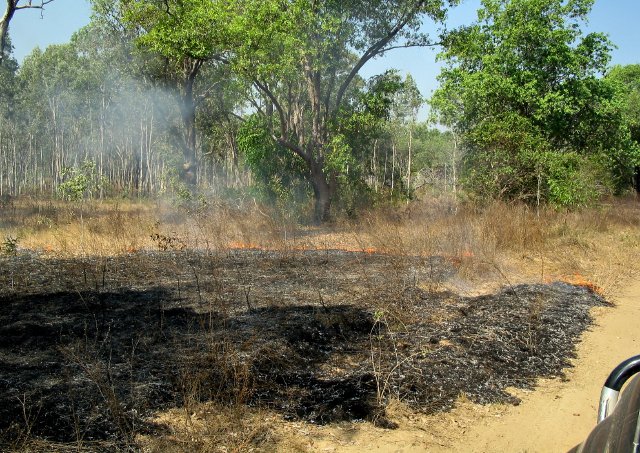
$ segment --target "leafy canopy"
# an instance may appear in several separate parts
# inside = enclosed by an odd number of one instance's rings
[[[624,115],[631,132],[632,137],[635,142],[640,143],[640,64],[632,64],[630,65],[613,67],[607,75],[607,79],[615,84],[620,92],[620,96],[622,99]]]
[[[189,2],[178,0],[124,0],[127,20],[141,28],[140,43],[170,58],[190,57],[201,60],[212,59],[226,63],[234,75],[250,83],[253,88],[253,112],[266,119],[260,123],[267,129],[267,136],[284,150],[302,159],[307,177],[313,187],[316,200],[315,216],[323,221],[327,217],[330,201],[338,191],[343,175],[352,168],[349,141],[338,126],[338,119],[344,116],[343,109],[352,110],[351,104],[358,101],[353,85],[361,68],[370,60],[394,48],[428,44],[429,38],[420,28],[425,16],[440,22],[444,18],[447,5],[456,4],[459,0],[196,0]]]
[[[624,124],[615,87],[601,77],[606,71],[612,45],[602,33],[583,34],[581,29],[594,0],[483,0],[476,23],[456,30],[448,36],[441,58],[447,64],[439,77],[441,85],[434,95],[432,103],[442,121],[461,133],[467,150],[466,169],[468,187],[484,196],[529,199],[546,199],[558,205],[582,204],[595,196],[595,180],[621,191],[628,182],[630,169],[638,156],[628,145],[628,131]],[[582,184],[587,193],[578,188],[575,181],[593,179],[594,185]]]

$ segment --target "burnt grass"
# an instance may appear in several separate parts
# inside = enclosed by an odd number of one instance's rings
[[[608,303],[589,289],[560,282],[507,287],[495,294],[479,297],[465,297],[440,290],[440,283],[457,273],[455,264],[443,257],[417,258],[335,251],[279,252],[244,250],[219,252],[165,251],[107,258],[57,259],[25,254],[0,259],[0,450],[9,449],[31,438],[60,443],[95,442],[108,450],[133,445],[136,433],[162,433],[164,427],[150,422],[156,411],[210,401],[225,407],[239,404],[276,410],[288,419],[320,423],[366,420],[391,428],[395,423],[385,417],[384,402],[397,397],[418,411],[433,413],[450,409],[461,394],[478,403],[518,403],[505,389],[509,387],[531,388],[537,378],[562,376],[575,352],[575,342],[592,321],[588,310]]]

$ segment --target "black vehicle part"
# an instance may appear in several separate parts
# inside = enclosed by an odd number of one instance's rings
[[[640,374],[640,355],[626,360],[616,367],[608,377],[602,391],[598,416],[598,424],[583,443],[573,448],[569,453],[601,453],[605,452],[618,453],[640,453]],[[618,398],[620,390],[633,375],[633,377],[622,393],[622,397]]]

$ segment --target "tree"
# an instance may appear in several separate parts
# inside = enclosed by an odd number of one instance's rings
[[[613,67],[606,76],[609,80],[619,85],[620,95],[623,100],[623,112],[628,126],[630,130],[632,140],[640,147],[640,64],[632,64],[630,65]],[[634,184],[636,192],[640,193],[640,166],[635,166]]]
[[[256,113],[265,118],[264,123],[272,140],[302,160],[314,192],[315,204],[314,216],[317,221],[328,220],[332,200],[338,188],[338,178],[346,169],[340,167],[339,158],[345,148],[333,146],[341,141],[335,128],[341,111],[348,102],[349,89],[361,68],[370,60],[394,48],[433,43],[418,30],[425,16],[441,22],[445,14],[445,3],[452,4],[458,1],[394,0],[353,0],[349,1],[269,0],[200,0],[192,2],[180,2],[180,9],[169,10],[168,3],[145,0],[129,0],[128,4],[134,21],[141,23],[140,19],[149,8],[166,13],[151,24],[144,24],[145,36],[142,42],[165,55],[182,53],[193,58],[214,58],[229,65],[234,73],[248,81],[261,97],[253,106]]]
[[[0,196],[4,195],[4,188],[14,186],[17,178],[18,172],[15,165],[11,165],[8,156],[15,155],[15,143],[14,139],[16,135],[14,126],[16,105],[17,81],[17,76],[18,64],[11,54],[11,47],[9,39],[7,39],[7,44],[2,52],[3,56],[0,60]]]
[[[607,186],[618,192],[628,186],[632,169],[638,158],[637,149],[629,144],[629,132],[622,117],[620,102],[613,84],[599,77],[606,72],[611,44],[607,37],[599,33],[582,34],[581,26],[592,6],[594,0],[483,0],[476,23],[453,31],[446,40],[441,58],[447,64],[439,76],[441,86],[434,94],[432,104],[439,114],[442,122],[451,126],[463,139],[465,150],[465,172],[468,187],[482,196],[540,201],[545,199],[559,205],[585,204]]]
[[[407,198],[411,196],[411,187],[414,151],[414,131],[418,110],[423,103],[423,99],[412,77],[408,74],[403,80],[397,70],[389,70],[383,74],[370,78],[364,89],[354,90],[353,100],[344,108],[339,120],[338,132],[344,135],[358,163],[362,167],[361,171],[375,192],[380,193],[381,187],[388,187],[391,199],[399,198]]]
[[[6,5],[4,14],[0,19],[0,61],[1,63],[4,57],[3,52],[5,48],[9,25],[16,11],[23,9],[44,9],[44,6],[52,2],[54,0],[40,0],[39,4],[33,4],[32,0],[27,0],[27,3],[20,5],[20,0],[6,0]]]
[[[10,40],[7,38],[7,45],[1,53],[2,57],[0,61],[0,115],[10,115],[14,105],[14,99],[17,91],[15,79],[18,68],[18,64],[11,54],[10,50],[11,48]]]
[[[204,66],[219,63],[216,59],[219,49],[217,40],[211,40],[211,36],[206,34],[207,25],[200,23],[182,23],[183,20],[189,20],[199,8],[202,8],[206,1],[184,2],[180,0],[168,0],[163,2],[151,1],[121,1],[124,23],[136,27],[142,35],[138,41],[141,47],[155,52],[165,60],[160,78],[176,92],[181,113],[183,136],[182,147],[184,159],[181,174],[183,181],[192,187],[197,183],[198,162],[197,109],[206,98],[209,88],[201,90],[202,97],[196,94],[196,83]],[[164,41],[165,36],[176,35],[170,43]],[[189,28],[187,33],[181,32],[185,28]]]
[[[412,161],[413,153],[414,130],[418,112],[424,101],[412,77],[409,75],[405,78],[403,89],[398,92],[398,98],[395,103],[395,120],[398,124],[396,127],[401,130],[406,128],[407,136],[406,144],[407,150],[406,178],[407,190],[407,197],[411,196]]]
[[[390,187],[390,197],[402,195],[401,190],[393,190],[401,185],[394,182],[400,182],[401,171],[399,165],[393,165],[396,161],[396,133],[400,125],[396,120],[400,113],[406,106],[399,102],[408,99],[404,95],[407,90],[415,87],[407,84],[396,70],[389,70],[382,74],[371,77],[361,88],[359,80],[352,88],[349,102],[342,108],[336,123],[335,138],[344,144],[341,150],[340,167],[346,169],[338,177],[342,184],[338,196],[344,199],[344,192],[354,195],[360,193],[358,203],[367,201],[366,188],[362,183],[364,178],[369,181],[369,185],[378,194],[381,185]]]

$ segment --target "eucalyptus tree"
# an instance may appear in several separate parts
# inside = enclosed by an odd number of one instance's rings
[[[354,157],[350,165],[369,166],[360,170],[376,193],[380,193],[382,187],[388,186],[391,198],[410,196],[412,159],[414,150],[413,133],[418,111],[423,102],[422,98],[412,77],[408,75],[403,79],[397,70],[388,70],[383,74],[371,77],[363,88],[356,86],[352,91],[349,102],[344,106],[337,122],[336,132],[344,136]]]
[[[265,119],[264,124],[271,139],[301,162],[315,195],[315,220],[320,221],[328,220],[332,200],[338,188],[338,177],[347,170],[342,164],[345,152],[344,141],[335,127],[341,111],[348,102],[349,89],[364,64],[394,48],[434,44],[420,29],[424,19],[444,20],[447,6],[458,0],[323,0],[198,0],[190,2],[163,2],[148,0],[126,0],[131,20],[145,28],[142,43],[166,55],[186,55],[194,59],[212,58],[229,65],[233,73],[250,83],[261,99],[253,105],[253,111]],[[153,16],[153,21],[144,20]]]
[[[446,64],[439,77],[441,85],[431,100],[442,120],[462,135],[465,146],[465,170],[469,188],[483,196],[542,201],[546,199],[558,205],[581,204],[593,199],[604,185],[618,191],[628,186],[629,174],[638,158],[637,149],[629,145],[629,134],[622,117],[620,102],[613,84],[600,78],[606,71],[612,45],[602,33],[583,34],[582,29],[594,0],[483,0],[476,22],[452,32],[447,39],[440,57]]]
[[[208,185],[210,189],[229,188],[237,188],[247,184],[247,172],[242,164],[238,141],[238,136],[243,120],[238,114],[249,94],[247,84],[232,74],[226,65],[206,64],[201,70],[195,98],[195,103],[198,113],[196,120],[196,128],[199,140],[200,162],[198,166],[199,175],[198,180],[199,187]]]
[[[95,79],[89,69],[89,60],[78,53],[73,43],[48,46],[43,52],[38,47],[26,57],[19,72],[21,87],[19,95],[29,142],[27,150],[40,150],[38,159],[42,161],[38,166],[40,173],[49,167],[48,173],[52,179],[51,186],[54,190],[62,180],[62,170],[66,167],[74,164],[86,157],[88,132],[91,128],[89,111],[91,103],[90,93],[95,90]]]
[[[398,130],[402,131],[405,136],[403,141],[406,143],[406,183],[407,197],[411,196],[412,161],[414,149],[414,131],[417,120],[418,112],[424,102],[423,98],[412,76],[408,75],[405,79],[403,85],[403,89],[398,92],[394,111],[395,113],[394,118],[398,125]]]
[[[16,11],[24,9],[38,9],[43,10],[45,6],[54,0],[41,0],[34,2],[31,0],[27,0],[20,5],[21,0],[6,0],[6,4],[4,12],[0,20],[0,49],[5,49],[9,26],[12,19]],[[4,56],[3,52],[0,52],[0,62],[3,60]]]
[[[0,195],[4,194],[5,188],[14,193],[17,185],[18,170],[14,163],[16,143],[19,139],[19,129],[15,127],[16,121],[16,101],[18,89],[17,74],[18,64],[11,54],[11,47],[9,39],[7,39],[7,44],[1,52],[3,56],[0,60]]]
[[[11,114],[14,106],[14,99],[17,92],[16,80],[16,76],[18,68],[18,63],[11,53],[11,47],[10,40],[7,40],[7,46],[0,51],[3,57],[0,63],[0,115],[7,116]]]

